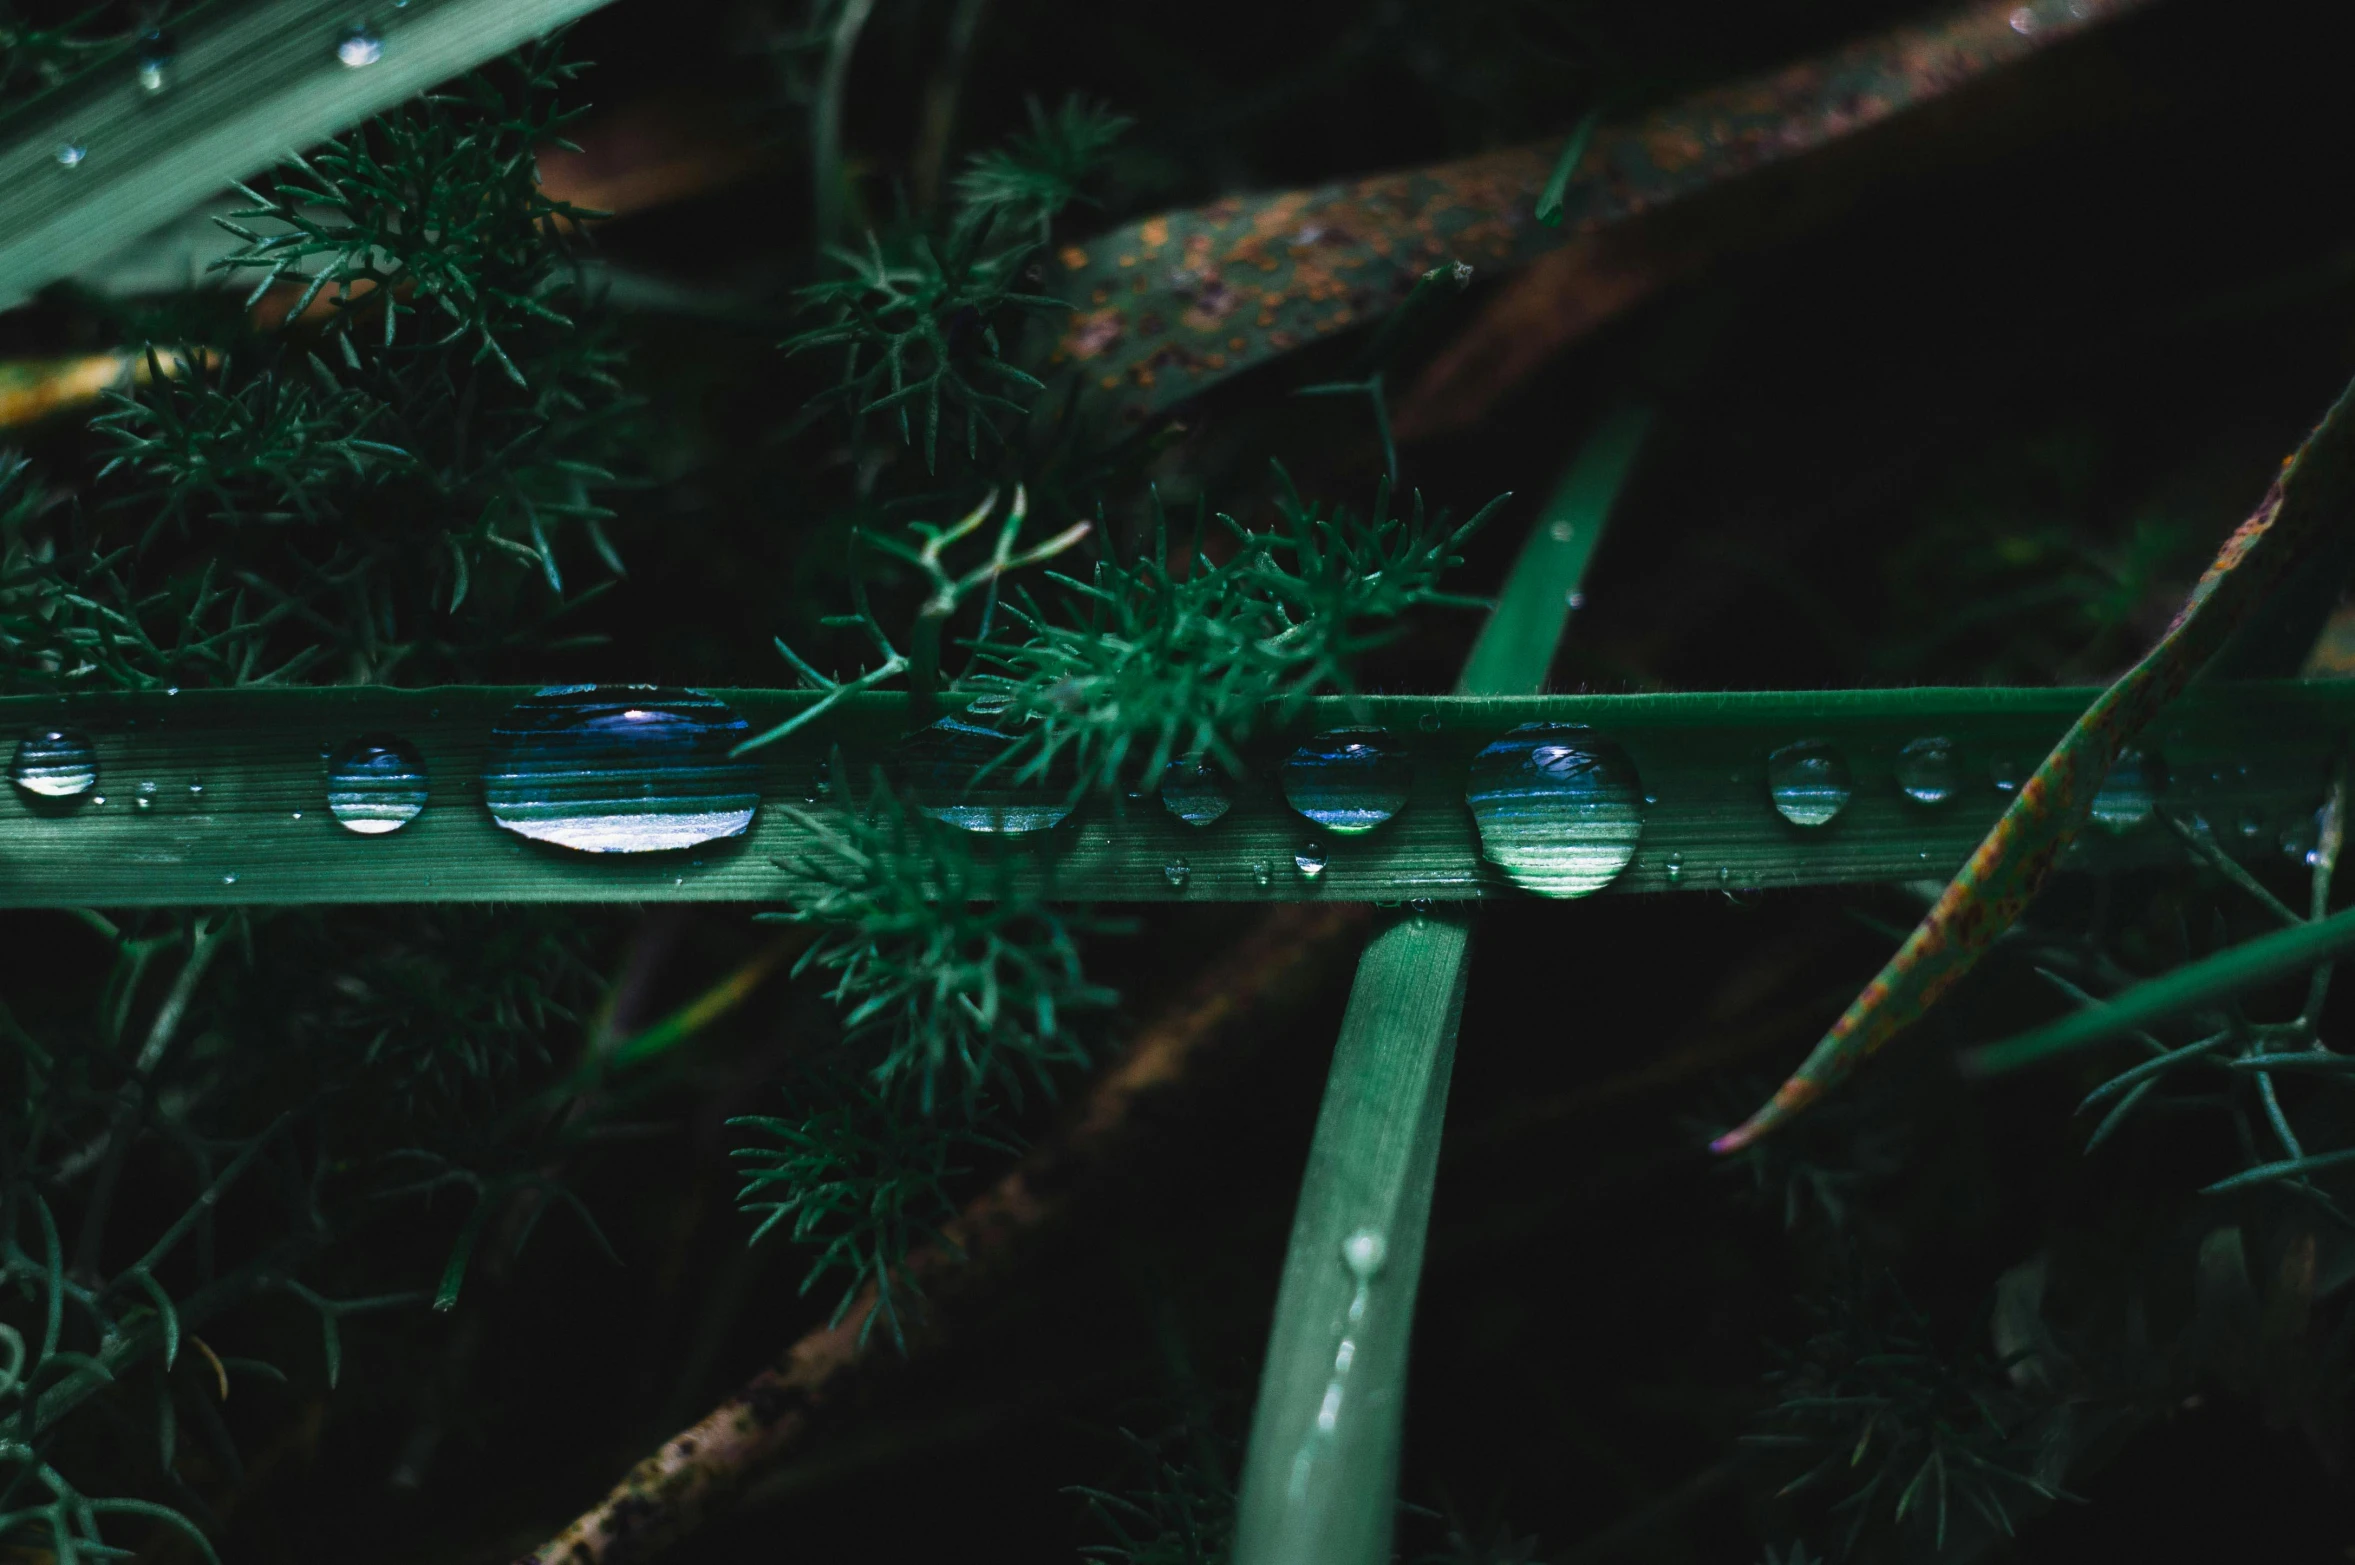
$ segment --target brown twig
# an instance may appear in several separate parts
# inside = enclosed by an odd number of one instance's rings
[[[1201,975],[1185,995],[1143,1027],[1127,1053],[1095,1080],[1063,1126],[950,1222],[939,1240],[909,1254],[902,1276],[923,1290],[934,1306],[908,1337],[911,1354],[936,1345],[945,1335],[946,1304],[982,1291],[1025,1259],[1037,1239],[1078,1204],[1098,1173],[1114,1163],[1141,1104],[1185,1080],[1262,1002],[1301,986],[1370,915],[1363,905],[1304,904],[1278,907]],[[838,1398],[871,1355],[859,1326],[874,1298],[872,1286],[831,1326],[812,1330],[706,1416],[638,1464],[602,1501],[516,1565],[618,1565],[643,1559],[688,1535],[750,1476],[773,1463],[804,1437],[818,1411]]]

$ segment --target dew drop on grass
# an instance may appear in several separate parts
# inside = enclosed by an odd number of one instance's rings
[[[2142,826],[2154,817],[2158,799],[2167,786],[2167,772],[2163,758],[2158,753],[2129,748],[2121,751],[2103,781],[2091,804],[2091,818],[2106,830],[2122,834]]]
[[[1959,787],[1960,767],[1952,741],[1943,737],[1926,737],[1911,741],[1900,750],[1896,765],[1896,778],[1903,793],[1914,802],[1927,806],[1941,805],[1953,798]]]
[[[157,783],[150,781],[141,781],[137,786],[134,804],[135,809],[142,812],[150,811],[154,804],[158,791]]]
[[[89,152],[85,143],[69,141],[61,144],[55,150],[55,160],[61,167],[69,169],[78,168],[86,159]]]
[[[900,794],[930,817],[965,830],[988,833],[1018,834],[1051,829],[1072,813],[1071,790],[1048,782],[1015,783],[1015,765],[1003,762],[1017,740],[993,728],[954,714],[908,736],[893,753],[890,770]]]
[[[422,813],[428,798],[428,776],[422,759],[406,740],[387,734],[368,734],[350,741],[334,754],[327,769],[326,798],[332,816],[346,829],[361,835],[382,835],[398,830]]]
[[[1839,751],[1824,741],[1803,740],[1774,751],[1768,758],[1767,775],[1770,797],[1777,812],[1794,825],[1811,828],[1827,825],[1843,811],[1854,793],[1849,765]]]
[[[223,874],[221,878],[224,885],[233,885],[237,883],[238,877],[235,872],[228,872]]]
[[[1234,805],[1234,790],[1222,770],[1206,759],[1198,757],[1171,762],[1165,770],[1160,787],[1161,800],[1169,812],[1190,826],[1207,827],[1223,817]]]
[[[364,26],[357,26],[348,30],[337,44],[336,57],[347,68],[358,69],[373,65],[382,59],[384,47],[382,40],[372,29]]]
[[[1662,869],[1666,878],[1672,885],[1682,882],[1683,870],[1681,855],[1675,852],[1670,852]]]
[[[18,745],[11,767],[12,782],[22,791],[45,800],[71,800],[92,792],[99,776],[96,755],[90,740],[75,729],[43,728],[27,733]]]
[[[1268,860],[1258,859],[1251,862],[1250,869],[1254,882],[1258,887],[1267,888],[1272,882],[1272,867]]]
[[[1568,898],[1588,895],[1608,884],[1631,863],[1643,827],[1643,791],[1634,764],[1618,746],[1582,725],[1537,723],[1518,726],[1473,756],[1465,794],[1480,836],[1483,854],[1523,888],[1543,895]]]
[[[1394,817],[1406,804],[1413,774],[1412,758],[1385,730],[1375,727],[1347,727],[1323,733],[1297,749],[1281,766],[1281,785],[1287,800],[1299,813],[1336,834],[1355,835],[1371,831]]]
[[[2007,794],[2014,793],[2033,769],[2014,756],[1999,754],[1990,761],[1990,778],[1993,785],[1998,791]]]
[[[1184,858],[1176,858],[1164,865],[1163,874],[1169,885],[1174,889],[1184,890],[1190,879],[1190,866]]]
[[[1303,878],[1314,880],[1324,872],[1328,863],[1328,854],[1324,845],[1319,841],[1312,839],[1295,852],[1294,860],[1297,870]]]
[[[191,782],[188,786],[188,792],[192,800],[200,800],[204,794],[205,788],[204,784],[200,782]]]
[[[139,37],[135,56],[136,78],[142,89],[151,94],[159,94],[169,86],[176,52],[169,35],[161,30],[152,30]]]
[[[686,689],[633,685],[547,687],[513,706],[495,724],[483,777],[484,797],[495,824],[519,836],[589,853],[635,853],[677,850],[741,835],[751,826],[758,803],[756,764],[729,754],[749,732],[745,719],[712,696]]]

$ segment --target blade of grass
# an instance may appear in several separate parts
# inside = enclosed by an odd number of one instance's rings
[[[1626,748],[1652,796],[1638,853],[1611,892],[1708,891],[1915,879],[1952,873],[1997,820],[2008,797],[1989,780],[1995,761],[2044,754],[2097,692],[2083,689],[1907,689],[1874,691],[1476,697],[1385,697],[1319,702],[1254,750],[1233,811],[1208,830],[1184,826],[1153,801],[1085,805],[1068,826],[1024,840],[973,839],[976,850],[1014,857],[1021,882],[1086,900],[1321,901],[1519,896],[1482,858],[1461,789],[1471,754],[1513,725],[1538,721],[1588,723]],[[812,796],[821,760],[839,744],[857,776],[885,757],[907,720],[903,696],[861,695],[754,758],[764,804],[745,838],[675,855],[579,855],[520,841],[492,825],[478,787],[492,725],[525,690],[486,687],[412,691],[311,689],[0,700],[0,757],[33,728],[64,725],[90,735],[99,761],[98,798],[62,808],[0,788],[0,905],[61,907],[469,900],[608,901],[773,900],[806,888],[810,836],[778,806]],[[2279,824],[2314,810],[2341,734],[2355,728],[2355,681],[2319,680],[2195,686],[2147,738],[2175,773],[2169,808]],[[1408,805],[1394,821],[1361,838],[1330,838],[1290,810],[1267,770],[1309,734],[1356,721],[1386,726],[1416,762]],[[387,837],[349,834],[327,815],[320,749],[375,731],[406,737],[426,762],[431,796],[422,817]],[[1835,822],[1811,832],[1790,825],[1768,806],[1764,757],[1801,736],[1828,739],[1850,760],[1856,796]],[[1927,809],[1902,794],[1895,777],[1899,749],[1926,734],[1951,739],[1961,766],[1956,797]],[[2156,821],[2127,835],[2089,834],[2069,860],[2089,867],[2177,861],[2181,847]],[[758,732],[817,698],[801,692],[719,690]],[[1329,867],[1313,881],[1293,869],[1293,854],[1322,839]],[[1187,886],[1172,887],[1162,868],[1181,856],[1192,866]]]
[[[129,45],[0,121],[0,307],[98,261],[227,186],[598,7],[606,0],[410,0],[403,5],[355,8],[346,0],[224,0],[173,19],[176,53],[170,87],[157,94],[138,83]],[[339,56],[339,48],[370,12],[381,52]]]
[[[2213,1005],[2245,992],[2309,970],[2355,949],[2355,908],[2267,934],[2123,991],[2109,1000],[2084,1007],[2047,1026],[1963,1053],[1959,1063],[1967,1073],[1983,1077],[2006,1074],[2120,1037],[2164,1019]]]
[[[1722,1154],[1750,1145],[1846,1078],[1861,1062],[1935,1003],[2020,916],[2088,818],[2097,790],[2119,753],[2174,699],[2297,560],[2333,525],[2344,526],[2344,505],[2355,492],[2355,384],[2349,385],[2286,465],[2258,509],[2230,535],[2166,632],[2146,656],[2095,700],[2019,790],[2018,797],[1901,948],[1766,1105],[1712,1144]]]
[[[1374,1565],[1389,1560],[1409,1342],[1471,947],[1470,911],[1418,912],[1377,934],[1361,958],[1329,1073],[1291,1234],[1238,1499],[1235,1565]],[[1609,417],[1585,442],[1533,528],[1463,669],[1458,693],[1474,697],[1526,696],[1541,691],[1589,559],[1653,420],[1650,407],[1635,407]]]

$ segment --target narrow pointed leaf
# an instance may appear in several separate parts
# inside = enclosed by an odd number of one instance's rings
[[[2355,385],[2350,385],[2287,464],[2256,511],[2230,535],[2157,645],[2086,710],[2018,792],[2016,799],[1912,934],[1767,1105],[1713,1144],[1722,1153],[1749,1145],[1829,1090],[1942,996],[2020,916],[2088,818],[2097,791],[2119,754],[2169,704],[2296,561],[2330,526],[2348,526],[2347,501],[2355,495]]]

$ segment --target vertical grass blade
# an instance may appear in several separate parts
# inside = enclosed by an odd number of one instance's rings
[[[1234,1565],[1380,1565],[1389,1560],[1412,1319],[1470,952],[1470,911],[1460,906],[1410,917],[1377,935],[1362,956],[1328,1078],[1292,1231],[1243,1472]],[[1459,679],[1459,694],[1499,696],[1540,692],[1588,562],[1653,419],[1649,407],[1613,414],[1585,441],[1524,545]]]
[[[355,7],[346,0],[246,0],[203,7],[173,21],[176,50],[169,87],[152,91],[140,82],[128,49],[0,120],[0,309],[59,277],[75,274],[225,187],[601,6],[606,0],[410,0],[402,5]],[[354,39],[363,29],[375,47]]]

